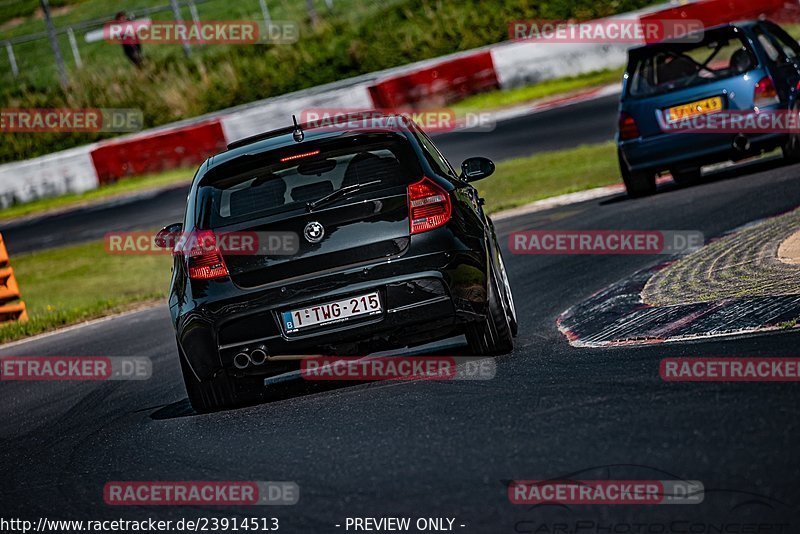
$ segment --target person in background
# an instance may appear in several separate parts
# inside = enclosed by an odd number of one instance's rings
[[[142,48],[141,44],[135,36],[131,39],[125,39],[122,44],[123,50],[126,56],[137,68],[141,68],[143,61]],[[115,16],[115,21],[121,23],[134,20],[134,17],[127,15],[124,11],[120,11]]]

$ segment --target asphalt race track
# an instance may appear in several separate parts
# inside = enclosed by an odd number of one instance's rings
[[[456,165],[468,157],[481,155],[497,161],[513,157],[526,156],[536,152],[567,148],[578,145],[607,141],[613,138],[616,128],[618,96],[610,96],[503,121],[490,133],[456,132],[435,136],[437,144]],[[107,231],[126,231],[136,229],[157,229],[167,224],[182,220],[188,188],[180,187],[156,194],[146,194],[139,197],[71,211],[67,213],[42,217],[32,220],[0,224],[0,229],[11,253],[15,254],[73,243],[101,239]]]
[[[541,228],[700,230],[709,239],[750,222],[800,206],[800,167],[769,161],[717,173],[695,187],[662,186],[658,195],[634,201],[619,195],[503,220],[497,223],[520,319],[520,334],[513,354],[497,359],[497,378],[487,381],[373,383],[296,396],[245,409],[200,416],[193,414],[184,391],[166,307],[137,312],[2,349],[2,355],[147,356],[154,364],[152,379],[136,382],[6,382],[0,405],[0,496],[4,516],[58,519],[172,519],[206,517],[278,517],[282,532],[344,532],[346,517],[455,517],[454,531],[468,533],[536,533],[800,532],[800,390],[797,383],[666,383],[659,378],[659,361],[667,356],[798,356],[798,331],[737,338],[723,338],[685,343],[594,349],[574,349],[556,329],[555,318],[568,307],[624,277],[663,260],[660,256],[514,256],[507,251],[507,236],[511,231]],[[121,480],[233,480],[294,481],[301,487],[299,504],[281,507],[110,507],[103,503],[103,484]],[[700,480],[706,490],[701,504],[656,506],[511,505],[505,491],[508,481],[554,478]],[[460,338],[429,349],[444,355],[463,352]]]

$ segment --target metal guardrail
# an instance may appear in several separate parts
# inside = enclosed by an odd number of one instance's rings
[[[57,41],[57,37],[66,35],[76,68],[81,68],[83,64],[76,34],[90,30],[95,33],[105,24],[114,20],[115,15],[111,14],[98,18],[85,20],[59,28],[54,27],[49,19],[49,12],[45,10],[45,18],[49,30],[4,39],[0,39],[0,46],[5,48],[12,74],[15,78],[20,76],[21,71],[20,66],[14,46],[41,40],[49,39],[63,83],[65,82],[65,69]],[[187,8],[194,23],[200,22],[198,5],[215,2],[220,0],[170,0],[169,4],[149,7],[127,8],[123,10],[138,19],[162,13],[171,12],[175,16],[175,20],[181,20],[181,9]],[[267,0],[252,0],[258,2],[262,21],[267,24],[272,21]],[[312,0],[306,0],[307,9],[312,21],[320,20]],[[329,10],[333,9],[334,0],[325,0],[325,4]],[[96,40],[94,35],[91,41],[86,34],[84,39],[87,43]],[[184,44],[184,52],[189,56],[190,50],[188,46]],[[47,2],[43,1],[43,6],[47,7]]]
[[[94,28],[99,27],[106,23],[114,20],[114,14],[98,18],[86,20],[60,28],[56,28],[55,33],[58,35],[69,34],[70,32],[79,31],[89,28]],[[128,9],[123,10],[136,17],[147,16],[158,13],[172,11],[172,5],[165,5],[161,6],[147,7]],[[43,31],[1,40],[0,42],[4,45],[10,44],[13,45],[48,38],[48,33]],[[215,0],[187,0],[177,2],[179,7],[188,7],[191,12],[197,12],[192,6],[209,2],[213,2]]]

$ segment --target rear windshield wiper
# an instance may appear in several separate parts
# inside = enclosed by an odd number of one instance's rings
[[[359,183],[344,187],[337,190],[312,202],[308,202],[306,206],[309,212],[314,210],[322,206],[330,204],[339,199],[350,195],[367,186],[373,185],[381,182],[381,180],[374,180],[374,181],[363,183]]]

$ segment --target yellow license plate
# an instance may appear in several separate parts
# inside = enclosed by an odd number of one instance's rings
[[[688,118],[714,113],[722,110],[722,97],[713,97],[673,107],[668,109],[668,122],[673,123]]]

